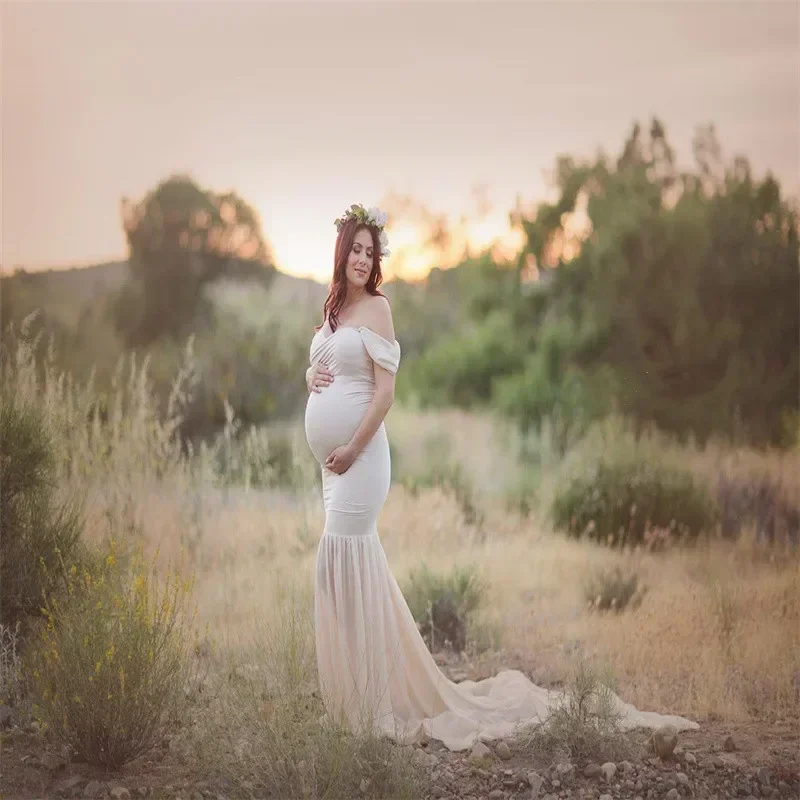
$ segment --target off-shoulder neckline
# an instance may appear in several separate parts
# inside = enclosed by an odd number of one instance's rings
[[[391,342],[370,328],[364,325],[358,326],[338,325],[336,330],[325,336],[324,337],[324,341],[326,341],[337,333],[340,329],[347,329],[354,330],[359,332],[363,330],[367,331],[373,335],[392,345],[396,344],[398,340]],[[330,329],[330,325],[326,322],[328,326]],[[323,331],[321,327],[320,332]]]

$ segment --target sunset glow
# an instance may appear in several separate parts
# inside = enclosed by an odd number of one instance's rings
[[[790,195],[800,192],[800,89],[797,4],[459,3],[459,36],[453,36],[454,4],[442,3],[345,3],[62,3],[11,3],[2,5],[3,51],[2,245],[0,264],[3,270],[77,266],[127,256],[119,209],[122,196],[138,200],[173,173],[187,173],[201,186],[217,192],[234,191],[261,213],[264,235],[282,271],[327,283],[332,267],[336,217],[353,202],[379,206],[392,193],[413,199],[432,219],[446,219],[451,239],[447,247],[426,245],[427,231],[418,214],[407,219],[389,209],[390,256],[385,273],[413,279],[492,245],[504,258],[514,258],[523,240],[507,219],[519,197],[530,208],[547,197],[556,157],[590,158],[600,148],[614,155],[635,121],[662,118],[680,165],[692,163],[691,139],[697,126],[713,120],[726,154],[745,153],[757,175],[772,169]],[[470,196],[475,183],[487,187],[486,208]],[[733,80],[732,64],[747,64],[746,78]],[[597,41],[610,42],[598,59]],[[341,47],[348,37],[362,46]]]

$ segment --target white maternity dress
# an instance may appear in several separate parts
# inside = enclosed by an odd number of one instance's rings
[[[400,343],[388,341],[367,327],[338,326],[333,334],[326,322],[313,338],[310,349],[311,364],[322,363],[331,369],[336,379],[318,393],[310,392],[305,413],[305,430],[310,449],[321,466],[326,524],[318,546],[315,581],[315,638],[320,689],[328,713],[355,731],[370,727],[404,744],[421,740],[426,734],[455,751],[467,749],[476,741],[509,736],[520,726],[545,720],[558,693],[534,685],[520,670],[504,670],[487,680],[454,683],[441,672],[427,648],[387,562],[377,530],[377,520],[390,488],[390,453],[384,422],[347,471],[340,475],[323,467],[331,450],[348,442],[358,427],[375,391],[374,362],[395,374],[400,362]],[[657,727],[671,722],[680,730],[699,727],[683,717],[640,711],[618,699],[624,727]]]

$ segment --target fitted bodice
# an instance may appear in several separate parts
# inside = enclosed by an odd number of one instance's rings
[[[334,374],[333,382],[309,394],[305,414],[305,429],[308,442],[317,460],[323,463],[334,448],[348,442],[357,429],[375,392],[374,362],[395,374],[399,365],[400,347],[398,341],[390,342],[365,326],[356,327],[340,326],[332,334],[326,323],[313,337],[310,348],[310,361],[312,365],[319,363],[328,367]],[[386,436],[382,422],[377,435]]]
[[[310,348],[310,364],[320,363],[329,368],[335,375],[374,383],[374,374],[373,361],[393,373],[398,369],[400,358],[400,346],[398,342],[390,342],[365,326],[354,327],[341,325],[331,334],[327,321],[316,333],[312,340]]]

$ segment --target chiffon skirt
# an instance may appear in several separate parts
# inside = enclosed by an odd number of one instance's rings
[[[537,686],[518,670],[505,670],[490,679],[453,683],[442,673],[430,653],[390,569],[377,530],[378,517],[390,487],[390,456],[384,425],[345,474],[340,475],[323,468],[323,495],[326,519],[317,554],[315,584],[315,635],[320,688],[329,715],[355,731],[371,730],[407,745],[426,737],[438,739],[451,750],[465,750],[478,740],[490,740],[511,735],[521,725],[545,721],[558,694]],[[617,698],[617,705],[626,727],[656,727],[670,722],[679,729],[696,728],[696,723],[677,716],[641,712]]]

